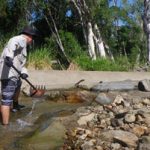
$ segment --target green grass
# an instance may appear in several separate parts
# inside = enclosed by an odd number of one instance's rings
[[[113,61],[108,59],[100,58],[96,60],[91,60],[90,58],[86,57],[82,57],[81,59],[81,57],[77,59],[76,62],[80,67],[82,70],[91,71],[129,71],[131,67],[129,63],[126,62],[128,61],[124,58],[119,59],[117,60],[116,58],[116,62]]]
[[[51,68],[51,58],[49,50],[46,48],[40,48],[33,51],[31,49],[28,55],[28,57],[27,66],[32,68],[39,69],[43,69],[47,68],[47,69]]]
[[[73,61],[77,64],[81,70],[90,71],[128,71],[132,69],[131,65],[125,57],[123,57],[115,58],[116,61],[115,62],[111,60],[102,58],[98,58],[97,60],[92,60],[88,57],[85,55],[81,55],[83,56],[80,56]],[[41,48],[33,51],[32,50],[29,52],[27,64],[28,67],[36,69],[50,69],[52,68],[51,59],[51,54],[48,48]]]

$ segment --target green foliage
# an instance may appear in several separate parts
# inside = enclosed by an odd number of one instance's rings
[[[11,37],[14,35],[11,31],[10,33],[8,33],[4,35],[0,35],[0,53],[1,53],[6,44],[10,38]]]
[[[82,47],[87,47],[87,43],[83,36],[83,30],[80,16],[75,6],[69,1],[47,1],[39,0],[31,1],[25,0],[9,1],[1,0],[0,13],[0,49],[2,49],[10,36],[17,34],[22,28],[25,24],[34,23],[35,26],[38,27],[44,38],[48,37],[45,41],[43,40],[39,45],[43,47],[34,51],[29,53],[29,63],[37,68],[42,68],[43,65],[47,66],[46,63],[50,64],[49,59],[62,59],[62,63],[64,63],[64,56],[61,51],[56,41],[56,36],[54,39],[53,33],[56,33],[54,23],[55,22],[56,27],[58,31],[67,56],[70,61],[78,60],[78,62],[82,68],[89,70],[105,70],[120,69],[126,70],[137,63],[137,56],[140,56],[139,60],[143,63],[146,61],[146,40],[141,24],[142,24],[143,4],[143,0],[134,0],[130,5],[128,0],[122,0],[122,4],[121,7],[117,5],[117,1],[111,1],[113,5],[109,6],[110,1],[102,0],[89,0],[85,1],[87,8],[85,14],[86,16],[83,17],[85,24],[90,20],[92,24],[96,23],[100,29],[100,33],[102,37],[102,41],[109,47],[112,53],[115,58],[115,63],[108,60],[99,59],[95,61],[91,61],[86,55],[88,52],[88,50]],[[70,9],[72,13],[70,17],[66,17],[65,12]],[[36,14],[34,20],[31,19],[31,15],[33,12]],[[83,8],[83,4],[81,0],[80,5],[81,3],[81,9]],[[120,20],[124,24],[120,26]],[[122,57],[127,58],[122,60]],[[86,27],[84,31],[87,31]],[[121,65],[125,67],[120,67]],[[53,23],[52,17],[54,21]]]
[[[0,41],[0,53],[1,53],[6,43],[5,39],[6,40],[5,38],[1,38]]]
[[[136,65],[136,61],[138,54],[139,56],[139,51],[138,47],[133,47],[131,50],[131,54],[129,56],[129,60],[132,65],[132,66]]]
[[[65,49],[65,51],[70,60],[75,58],[81,55],[82,53],[82,49],[80,45],[79,44],[79,43],[75,37],[71,32],[66,32],[62,30],[59,31],[62,42]]]
[[[62,30],[60,30],[59,33],[60,37],[64,47],[65,51],[66,54],[69,59],[72,60],[81,55],[82,53],[83,55],[83,51],[77,40],[74,35],[70,32],[66,32]],[[46,41],[47,45],[46,43],[46,47],[48,47],[50,51],[51,56],[53,56],[53,59],[56,59],[60,57],[61,56],[62,58],[62,55],[61,55],[56,42],[53,36],[51,38],[47,38]]]
[[[49,38],[45,38],[45,43],[44,48],[45,46],[48,50],[49,48],[49,53],[52,58],[52,59],[56,59],[59,52],[58,47],[58,46],[54,37],[52,36]]]
[[[27,24],[26,19],[27,14],[26,13],[27,9],[27,5],[28,1],[19,0],[15,1],[7,1],[1,0],[0,13],[1,14],[0,17],[0,34],[4,34],[4,35],[9,33],[11,32],[15,33],[13,32],[17,32],[20,30],[18,30],[20,26],[19,26],[20,24],[19,23],[21,19],[23,23],[24,21],[23,26],[26,22]],[[23,4],[27,3],[26,4],[26,5]]]
[[[92,60],[88,57],[83,56],[85,57],[81,57],[77,59],[76,58],[76,63],[79,65],[82,70],[91,71],[129,71],[131,66],[130,66],[129,62],[128,64],[126,58],[117,58],[119,59],[115,62],[114,62],[110,60],[101,58],[102,59]]]
[[[142,22],[141,17],[143,7],[143,3],[141,0],[137,6],[137,0],[131,4],[127,3],[129,2],[124,0],[122,8],[116,5],[114,0],[114,5],[110,7],[107,2],[102,0],[99,8],[95,17],[96,22],[99,22],[99,26],[104,40],[109,46],[114,56],[114,57],[127,56],[129,61],[133,64],[136,62],[138,54],[140,54],[140,60],[146,59],[144,57],[146,48],[145,47],[145,39],[143,34],[143,30],[141,27]],[[135,7],[138,9],[133,9]],[[117,5],[117,0],[116,3]]]
[[[47,48],[43,47],[41,48],[33,50],[30,50],[28,56],[28,62],[27,60],[28,64],[27,63],[28,67],[32,67],[36,69],[40,69],[49,68],[51,67],[51,57],[49,53],[49,50]]]
[[[133,24],[131,27],[125,26],[120,28],[118,32],[119,37],[118,42],[119,40],[119,47],[122,54],[125,55],[125,53],[127,54],[128,58],[129,62],[134,65],[137,61],[138,56],[140,56],[140,59],[144,59],[143,55],[145,52],[143,51],[146,51],[146,44],[141,37],[142,33],[142,31],[138,26]]]

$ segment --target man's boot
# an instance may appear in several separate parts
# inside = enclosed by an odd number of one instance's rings
[[[13,100],[13,105],[12,112],[16,112],[25,108],[25,106],[23,105],[18,104],[18,102],[14,102]]]

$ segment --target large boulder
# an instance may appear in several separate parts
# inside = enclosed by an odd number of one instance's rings
[[[110,82],[101,82],[91,88],[92,91],[117,91],[115,90],[120,91],[124,91],[133,90],[137,90],[138,88],[138,81],[126,80],[122,81],[118,81]]]

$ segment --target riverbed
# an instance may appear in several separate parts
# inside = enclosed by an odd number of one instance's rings
[[[0,128],[0,150],[31,150],[35,149],[38,150],[42,150],[57,149],[63,145],[65,133],[66,131],[64,126],[61,122],[61,118],[72,115],[76,110],[78,108],[87,104],[87,103],[80,99],[80,97],[73,94],[77,92],[68,91],[62,96],[59,91],[55,91],[53,95],[53,99],[51,95],[41,98],[33,98],[25,96],[22,94],[20,98],[20,103],[26,106],[24,110],[19,111],[15,113],[11,112],[10,123],[10,125],[6,128],[1,125]]]
[[[150,112],[150,92],[138,91],[140,90],[116,91],[94,92],[81,89],[72,89],[68,90],[61,90],[47,91],[45,96],[41,98],[33,98],[21,95],[20,103],[26,105],[25,109],[16,113],[11,113],[10,125],[6,128],[0,125],[0,150],[55,150],[80,149],[85,150],[89,149],[94,150],[101,150],[105,149],[112,150],[137,150],[141,150],[145,147],[146,150],[149,146],[150,127],[149,129],[150,120],[149,116]],[[107,100],[108,98],[111,103],[109,108],[102,105],[101,100]],[[143,143],[145,139],[147,143]],[[129,140],[129,135],[132,140]]]

